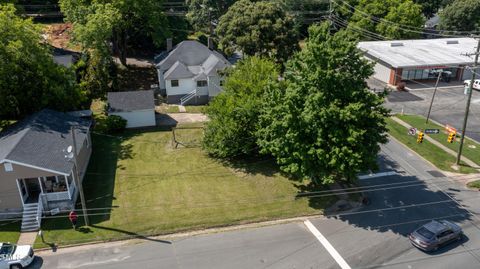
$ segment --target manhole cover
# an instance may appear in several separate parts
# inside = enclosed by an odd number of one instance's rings
[[[437,178],[441,177],[445,177],[445,175],[438,171],[427,171],[428,173],[434,177],[438,177]]]

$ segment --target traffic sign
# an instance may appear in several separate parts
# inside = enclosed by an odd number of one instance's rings
[[[445,128],[447,131],[448,132],[457,132],[457,130],[453,127],[447,124],[445,127]]]
[[[427,134],[439,134],[440,132],[440,130],[438,129],[425,129],[424,133],[425,132]]]
[[[417,131],[417,129],[415,128],[410,128],[408,132],[409,135],[415,135]]]

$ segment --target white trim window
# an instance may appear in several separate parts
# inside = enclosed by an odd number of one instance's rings
[[[12,172],[13,170],[13,168],[12,163],[10,163],[6,162],[5,164],[4,162],[4,168],[6,172]]]

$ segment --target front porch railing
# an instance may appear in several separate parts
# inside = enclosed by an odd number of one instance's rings
[[[59,192],[45,193],[41,195],[45,196],[47,201],[57,201],[68,200],[70,199],[69,192],[67,191],[62,191],[64,192]]]

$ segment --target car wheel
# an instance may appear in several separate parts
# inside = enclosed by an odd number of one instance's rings
[[[18,264],[13,264],[15,265],[11,265],[10,268],[11,269],[22,269],[23,267],[22,266]]]

